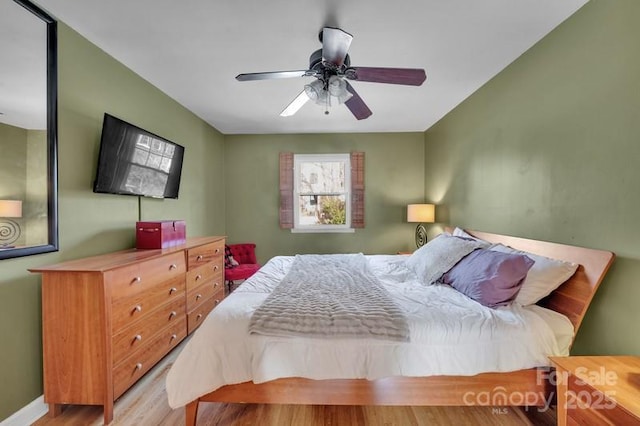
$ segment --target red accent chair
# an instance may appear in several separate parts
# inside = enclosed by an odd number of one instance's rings
[[[255,253],[255,249],[256,245],[252,243],[244,243],[240,244],[228,244],[228,248],[225,252],[230,254],[239,264],[235,266],[230,265],[225,258],[225,281],[227,285],[229,293],[233,290],[234,281],[247,279],[260,269],[261,265],[257,261]]]

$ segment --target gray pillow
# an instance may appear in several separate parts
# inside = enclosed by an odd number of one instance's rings
[[[407,268],[413,270],[421,281],[426,285],[430,285],[434,283],[465,256],[478,248],[489,247],[488,243],[481,241],[476,241],[459,237],[455,237],[448,233],[442,233],[417,250],[407,259],[406,264]]]

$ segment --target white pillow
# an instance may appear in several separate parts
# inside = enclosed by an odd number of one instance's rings
[[[445,273],[464,257],[475,249],[489,247],[488,243],[476,240],[471,240],[455,237],[448,233],[444,233],[439,235],[417,250],[407,259],[406,265],[409,269],[413,270],[422,282],[427,285],[433,284]]]
[[[518,250],[499,244],[495,244],[490,247],[491,250],[506,253],[510,253],[523,254],[534,260],[534,264],[529,270],[521,288],[514,301],[523,306],[532,305],[547,296],[573,275],[578,267],[575,263],[558,260]]]
[[[478,240],[478,238],[474,237],[469,234],[464,230],[458,227],[456,227],[453,232],[452,235],[455,236],[467,238],[470,238]]]
[[[492,245],[492,243],[488,242],[487,241],[477,237],[471,235],[464,230],[458,227],[456,227],[451,235],[455,236],[470,239],[477,241],[479,241],[487,244],[487,246]]]

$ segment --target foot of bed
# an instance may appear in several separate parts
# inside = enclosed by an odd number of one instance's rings
[[[196,424],[197,415],[199,400],[195,400],[186,405],[185,410],[185,425],[188,426],[195,426]]]

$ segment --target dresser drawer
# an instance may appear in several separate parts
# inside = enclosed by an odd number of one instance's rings
[[[186,311],[191,312],[206,300],[214,296],[221,301],[224,296],[224,289],[222,284],[218,281],[210,281],[201,284],[197,287],[187,291],[186,306]]]
[[[214,280],[221,285],[223,280],[223,271],[222,265],[219,265],[218,262],[210,262],[208,263],[188,271],[186,275],[186,285],[187,291],[199,286],[204,282]]]
[[[179,300],[184,302],[185,298],[185,283],[184,274],[165,282],[159,284],[144,293],[140,293],[126,298],[122,298],[113,303],[112,312],[112,327],[113,333],[132,324],[142,318],[146,316],[146,314],[167,303]]]
[[[224,240],[221,240],[192,248],[187,250],[188,268],[190,270],[206,263],[214,261],[221,267],[223,263],[224,249]]]
[[[141,262],[137,264],[109,271],[105,275],[105,279],[111,288],[111,296],[113,301],[117,301],[123,298],[131,297],[146,291],[160,283],[176,277],[183,277],[186,271],[184,254],[181,251],[154,259]]]
[[[196,308],[187,314],[187,318],[188,334],[192,333],[204,320],[211,310],[221,302],[224,295],[223,291],[220,291],[213,296],[206,300]]]
[[[118,397],[151,368],[158,361],[163,357],[182,340],[186,335],[186,329],[185,318],[183,317],[173,325],[161,332],[157,334],[137,351],[119,364],[113,369],[114,399]]]
[[[113,338],[112,344],[113,356],[113,364],[117,364],[132,353],[145,345],[148,340],[152,339],[154,335],[166,327],[185,319],[185,302],[184,298],[178,298],[171,302],[161,307],[146,315],[143,319],[120,331]]]

